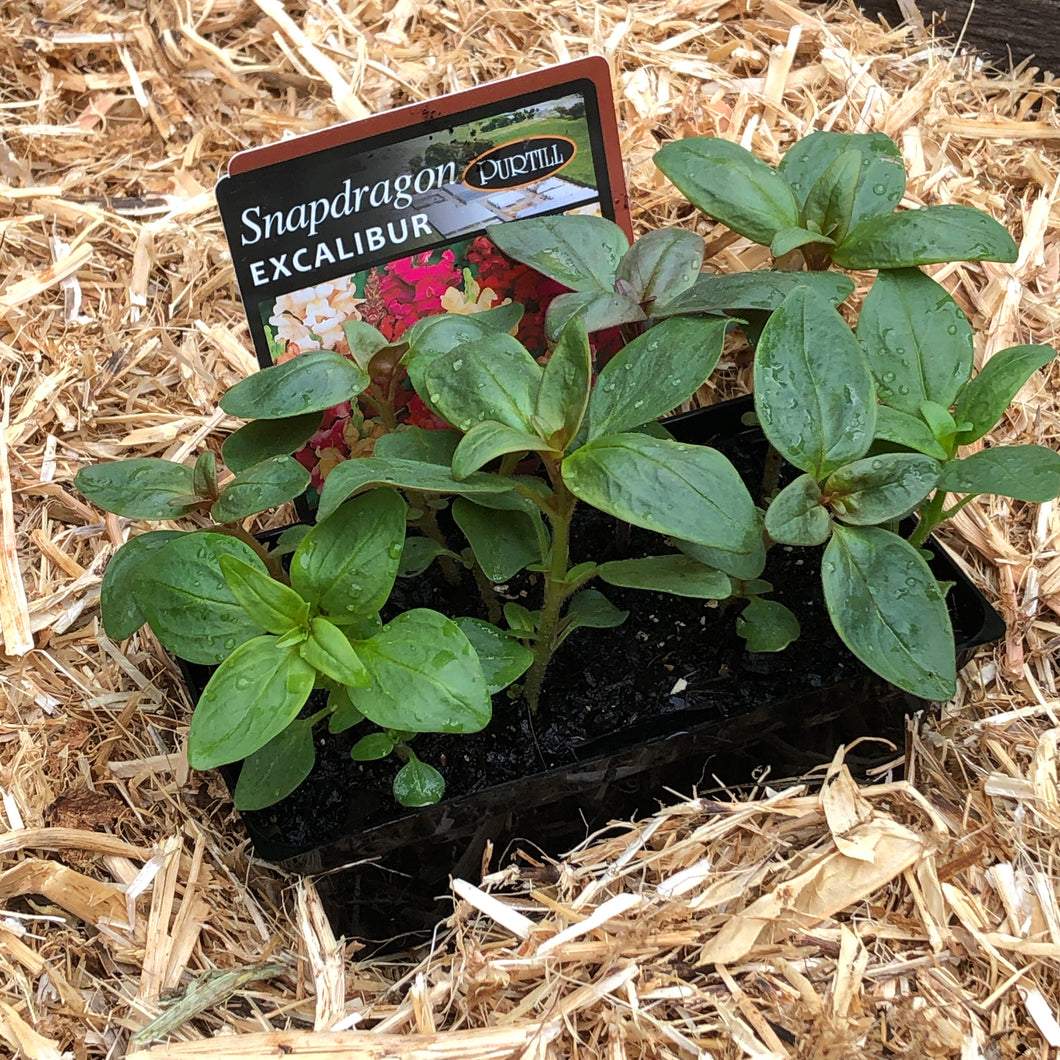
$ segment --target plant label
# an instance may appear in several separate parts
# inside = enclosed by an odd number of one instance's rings
[[[489,240],[489,227],[510,219],[569,212],[597,213],[630,227],[608,66],[603,58],[592,57],[423,102],[240,153],[217,186],[217,197],[258,360],[263,368],[313,348],[350,353],[349,323],[364,320],[392,342],[420,318],[442,312],[474,313],[512,300],[533,309],[556,285],[502,257]]]

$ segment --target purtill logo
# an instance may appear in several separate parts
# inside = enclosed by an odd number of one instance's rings
[[[574,158],[578,148],[573,140],[560,136],[533,136],[494,147],[475,158],[463,172],[463,183],[472,189],[487,191],[518,188],[544,179],[558,172]]]

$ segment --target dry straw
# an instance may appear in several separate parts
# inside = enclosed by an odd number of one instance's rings
[[[650,161],[660,141],[693,133],[731,137],[772,159],[809,129],[884,130],[901,145],[912,175],[906,203],[969,202],[1009,225],[1021,245],[1016,265],[954,265],[935,270],[978,327],[980,363],[1008,344],[1060,340],[1060,135],[1054,82],[1032,68],[988,74],[969,56],[954,58],[919,24],[889,31],[841,8],[767,0],[704,0],[585,4],[516,0],[310,0],[294,8],[272,0],[4,5],[0,56],[0,393],[0,619],[3,637],[0,797],[0,1052],[26,1058],[343,1056],[466,1059],[513,1057],[1055,1057],[1060,1049],[1060,810],[1055,649],[1060,640],[1060,522],[1055,506],[989,500],[966,507],[946,537],[1010,625],[1005,642],[978,655],[942,718],[916,729],[891,781],[858,789],[838,756],[826,775],[737,798],[679,800],[650,819],[593,836],[548,873],[526,859],[485,879],[454,883],[454,912],[431,946],[406,956],[366,959],[358,941],[333,938],[313,886],[253,861],[218,780],[188,773],[182,750],[189,709],[168,660],[147,635],[112,645],[98,626],[100,571],[130,527],[85,505],[70,480],[85,462],[132,454],[184,458],[223,420],[215,401],[253,365],[211,188],[234,151],[409,101],[595,52],[612,61],[636,222],[696,224],[723,269],[759,266],[762,253],[683,208]],[[1022,392],[994,440],[1057,444],[1056,366]],[[735,354],[724,386],[744,386],[748,366]]]

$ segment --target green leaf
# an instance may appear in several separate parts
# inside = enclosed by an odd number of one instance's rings
[[[854,290],[853,280],[838,272],[803,272],[763,269],[743,273],[723,274],[701,274],[687,292],[653,311],[656,318],[702,313],[718,313],[743,310],[775,310],[795,287],[810,287],[822,298],[836,305],[844,301]]]
[[[369,672],[371,684],[351,692],[351,699],[364,716],[381,727],[411,732],[476,732],[490,721],[491,704],[482,667],[467,637],[453,621],[430,609],[413,609],[398,616],[373,637],[358,644],[356,648]]]
[[[232,555],[265,572],[265,565],[248,545],[228,535],[206,532],[182,534],[153,553],[151,563],[141,568],[142,577],[133,589],[137,604],[161,643],[173,653],[193,663],[212,664],[221,662],[237,646],[261,634],[265,629],[252,620],[230,589],[221,572],[220,560],[223,555]]]
[[[834,241],[826,236],[799,226],[793,226],[786,228],[780,229],[775,235],[770,244],[770,251],[774,258],[780,259],[794,250],[805,246],[816,245],[829,247],[835,245]]]
[[[539,613],[530,611],[523,606],[513,602],[508,602],[503,607],[503,614],[512,632],[520,636],[536,634]]]
[[[917,453],[895,453],[878,455],[851,462],[833,473],[825,482],[824,491],[829,497],[829,508],[847,524],[863,526],[892,522],[902,518],[913,511],[935,487],[940,471],[940,464],[936,459]]]
[[[505,689],[526,672],[533,660],[533,653],[510,634],[485,621],[469,617],[458,617],[453,620],[467,637],[478,656],[487,685],[488,692],[491,696]]]
[[[314,607],[340,621],[356,615],[369,615],[379,611],[389,596],[399,567],[404,539],[406,506],[401,497],[391,489],[378,489],[350,500],[320,521],[301,542],[291,559],[290,576],[293,589]]]
[[[275,804],[292,792],[309,776],[315,762],[315,750],[312,732],[314,722],[310,719],[296,719],[261,748],[246,758],[243,762],[233,796],[234,807],[241,811],[260,810]]]
[[[598,574],[603,581],[613,585],[695,598],[721,600],[731,595],[731,581],[727,574],[703,564],[685,554],[678,553],[607,562],[599,565]]]
[[[512,428],[502,423],[486,419],[477,423],[464,435],[454,453],[452,463],[452,476],[462,482],[494,459],[505,454],[529,451],[561,452],[535,433]]]
[[[833,241],[841,240],[850,229],[855,212],[855,206],[862,167],[862,157],[859,151],[851,149],[842,152],[832,160],[811,187],[802,208],[802,222],[805,227],[831,237]],[[778,171],[787,179],[782,163]]]
[[[279,651],[275,636],[261,636],[241,644],[214,672],[201,695],[192,717],[187,746],[189,764],[195,769],[208,769],[245,758],[263,747],[295,719],[313,689],[316,671],[300,657],[296,646]]]
[[[941,446],[929,427],[920,417],[891,408],[885,404],[877,407],[876,439],[897,444],[943,461],[949,459],[949,453]]]
[[[216,455],[210,450],[205,450],[197,460],[193,472],[193,494],[199,497],[216,497],[218,488]]]
[[[330,733],[339,733],[345,731],[362,721],[366,720],[350,699],[350,688],[344,685],[329,688],[328,707],[331,711],[328,727]]]
[[[260,565],[253,565],[235,556],[221,555],[218,561],[225,582],[253,622],[269,632],[282,635],[294,629],[306,628],[308,623],[309,605],[297,592],[261,570]]]
[[[684,228],[665,227],[651,230],[636,241],[620,262],[617,269],[617,279],[627,281],[634,292],[636,301],[650,310],[654,304],[663,305],[690,288],[699,274],[703,264],[705,245],[701,236]]]
[[[968,444],[983,436],[996,425],[1018,392],[1035,371],[1048,365],[1058,354],[1052,347],[1035,345],[1021,345],[1004,349],[995,353],[978,374],[966,382],[957,395],[955,417],[958,423],[965,422],[971,426],[960,433],[958,440],[961,445]]]
[[[574,291],[612,291],[619,263],[629,247],[628,239],[618,225],[602,217],[579,215],[560,215],[522,219],[490,228],[489,239],[506,255],[532,267]]]
[[[385,433],[376,442],[373,453],[376,457],[429,463],[449,467],[456,447],[462,436],[455,430],[433,430],[413,426]]]
[[[948,463],[943,468],[938,481],[938,487],[949,492],[977,494],[995,494],[1029,502],[1044,503],[1055,499],[1060,493],[1060,453],[1039,445],[996,446]]]
[[[444,312],[419,320],[403,334],[402,341],[408,343],[410,360],[424,356],[429,358],[440,353],[447,352],[456,346],[482,337],[490,333],[511,332],[520,324],[525,308],[517,303],[507,303],[482,312],[467,315]]]
[[[849,225],[838,235],[843,238],[851,226],[870,216],[891,213],[900,202],[905,191],[906,177],[901,151],[892,139],[881,133],[853,134],[819,131],[805,136],[789,149],[778,167],[778,172],[791,186],[807,219],[817,219],[821,208],[815,197],[824,197],[832,178],[822,181],[831,166],[850,151],[860,155],[860,171]],[[822,223],[821,230],[832,235]]]
[[[194,493],[194,472],[192,468],[172,461],[144,457],[105,463],[81,468],[75,477],[75,486],[93,503],[105,510],[124,517],[140,519],[176,519],[195,510],[200,505]]]
[[[941,262],[982,260],[1014,262],[1019,254],[1016,244],[1003,226],[986,214],[971,207],[957,204],[946,204],[869,217],[859,223],[833,252],[832,261],[845,269],[883,269],[906,268]]]
[[[395,746],[395,742],[392,736],[385,732],[374,732],[363,737],[355,743],[350,752],[351,758],[356,761],[372,761],[384,759],[391,754]]]
[[[883,403],[914,416],[918,415],[923,401],[931,400],[948,409],[971,373],[973,361],[973,341],[971,325],[952,297],[935,281],[918,269],[900,269],[879,273],[864,301],[857,325],[857,336],[868,358],[876,383],[877,394]]]
[[[318,518],[325,521],[350,496],[370,487],[392,486],[432,493],[470,495],[482,493],[502,493],[514,490],[515,481],[484,473],[476,473],[459,480],[454,477],[450,469],[436,464],[394,458],[367,457],[346,461],[333,468],[325,481],[318,509]]]
[[[466,498],[455,498],[452,509],[453,517],[470,544],[476,560],[488,579],[495,583],[505,582],[532,562],[542,560],[539,535],[534,516],[519,510],[502,511],[483,508]],[[540,524],[540,515],[535,517]]]
[[[612,628],[621,625],[628,616],[628,612],[615,607],[603,594],[594,589],[583,589],[572,598],[561,624],[561,632],[558,640],[560,644],[578,628]]]
[[[428,392],[423,375],[430,363],[436,358],[465,343],[477,341],[498,333],[509,333],[518,325],[523,314],[523,307],[517,303],[508,303],[480,313],[470,314],[443,313],[418,321],[401,338],[409,344],[406,362],[407,371],[417,393],[422,397]]]
[[[753,597],[736,620],[736,633],[746,641],[747,650],[754,653],[782,651],[800,635],[800,625],[797,618],[787,607],[775,601]]]
[[[249,516],[275,507],[300,495],[310,485],[310,473],[291,456],[275,456],[240,472],[228,483],[211,509],[211,514],[218,522],[237,522]]]
[[[929,700],[948,700],[956,693],[955,650],[949,614],[941,591],[921,553],[902,537],[877,527],[846,527],[837,524],[823,555],[822,574],[826,604],[833,623],[842,640],[859,659],[881,676],[905,691]]]
[[[656,165],[692,204],[709,216],[720,221],[734,231],[768,247],[778,230],[798,225],[798,206],[789,186],[770,166],[738,144],[724,139],[690,137],[666,145],[654,155]]]
[[[646,320],[647,315],[639,302],[629,295],[619,292],[591,292],[561,293],[551,301],[546,312],[545,324],[546,336],[551,341],[555,341],[572,320],[579,319],[588,334],[620,325]]]
[[[424,372],[425,391],[421,396],[447,420],[460,430],[467,432],[476,422],[494,420],[514,429],[528,431],[544,370],[520,343],[509,335],[494,333],[472,343],[463,344],[434,359]]]
[[[804,474],[795,479],[780,491],[770,504],[765,516],[765,527],[771,538],[778,543],[802,546],[815,546],[825,542],[831,531],[831,519],[827,510],[822,504],[822,494],[817,482],[812,476]]]
[[[222,446],[222,455],[227,466],[234,472],[241,472],[270,457],[290,455],[306,443],[321,427],[322,415],[318,412],[312,412],[303,415],[281,419],[254,421],[246,424],[227,437]]]
[[[298,649],[303,659],[317,671],[334,681],[346,686],[359,687],[368,684],[369,677],[366,669],[346,635],[336,626],[320,615],[312,619],[309,637],[300,644]]]
[[[274,545],[270,550],[270,555],[277,558],[292,554],[311,529],[310,525],[303,523],[299,523],[286,528],[281,532]]]
[[[754,362],[755,407],[765,435],[790,463],[818,479],[867,451],[874,435],[876,406],[872,376],[863,350],[836,309],[807,288],[796,288],[773,314],[762,332]]]
[[[734,578],[745,580],[756,578],[765,569],[766,553],[762,537],[763,527],[760,512],[755,509],[755,533],[749,538],[747,552],[734,552],[702,545],[671,537],[671,544],[701,563],[720,570]]]
[[[364,321],[358,320],[349,320],[342,325],[342,330],[347,342],[351,356],[356,364],[366,371],[373,356],[380,350],[385,348],[388,344],[386,337],[376,328]]]
[[[400,805],[410,808],[414,808],[435,804],[443,797],[445,790],[445,781],[440,772],[432,766],[422,762],[406,749],[410,759],[395,775],[392,786],[395,799]]]
[[[596,439],[568,456],[561,465],[565,483],[576,496],[599,509],[632,524],[685,540],[733,553],[753,552],[758,529],[753,502],[737,472],[725,457],[713,449],[625,433]]]
[[[234,385],[221,399],[220,406],[227,414],[249,419],[283,419],[327,409],[352,399],[364,391],[370,383],[369,375],[351,360],[331,351],[321,350],[303,353],[288,361],[265,368]]]
[[[557,580],[563,584],[574,586],[588,580],[596,574],[599,568],[595,562],[591,561],[585,561],[576,564],[569,568],[564,577]]]
[[[920,407],[920,414],[934,437],[948,454],[954,453],[956,448],[956,437],[958,433],[958,425],[948,409],[933,401],[924,401]]]
[[[588,412],[588,439],[592,441],[607,435],[619,434],[665,415],[687,400],[710,375],[721,356],[727,320],[697,317],[676,317],[663,321],[634,339],[616,354],[600,372],[589,399]]]
[[[534,414],[539,420],[548,425],[549,436],[559,432],[558,447],[563,449],[579,432],[589,399],[592,373],[592,357],[585,325],[579,321],[572,321],[564,329],[545,367],[536,400]]]
[[[456,558],[456,555],[441,544],[428,537],[420,537],[408,535],[405,540],[398,571],[398,577],[414,577],[423,573],[438,556],[447,555]]]
[[[105,631],[113,640],[123,640],[137,631],[148,620],[136,602],[134,591],[160,547],[185,534],[180,530],[160,530],[146,533],[129,539],[108,562],[103,575],[100,592],[101,617]]]

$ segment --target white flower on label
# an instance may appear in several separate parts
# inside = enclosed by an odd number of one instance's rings
[[[315,286],[280,295],[276,300],[273,313],[268,322],[276,329],[276,340],[285,343],[295,343],[301,350],[324,349],[334,350],[345,337],[341,327],[348,321],[361,319],[358,307],[363,300],[357,297],[352,279],[347,277],[324,282]]]

